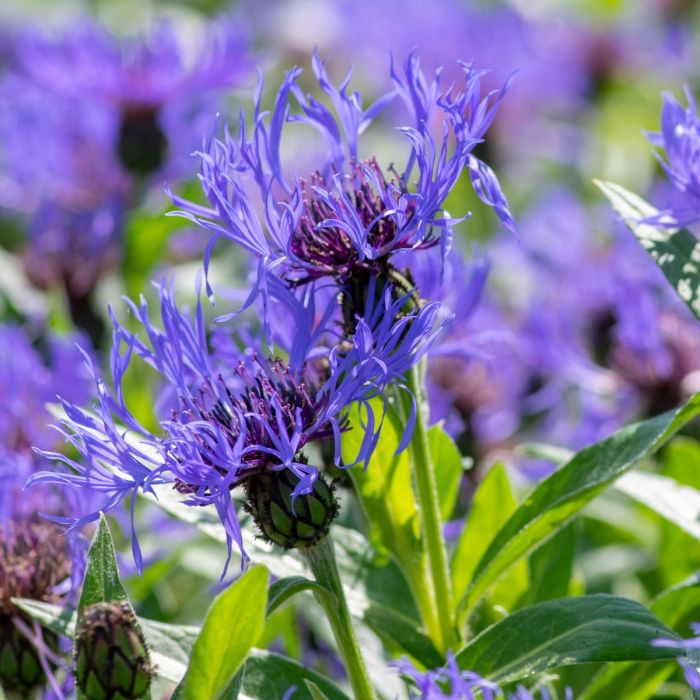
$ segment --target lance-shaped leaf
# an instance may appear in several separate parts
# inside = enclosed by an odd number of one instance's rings
[[[265,566],[254,566],[248,570],[226,590],[216,598],[210,607],[199,635],[194,644],[188,669],[181,689],[177,690],[175,696],[180,700],[199,700],[203,698],[222,700],[230,696],[230,688],[236,684],[236,676],[248,654],[261,636],[264,626],[269,574]]]
[[[578,700],[608,700],[608,698],[625,698],[625,700],[649,700],[655,692],[677,669],[676,662],[644,664],[628,662],[605,665],[600,672],[596,674],[580,695]],[[700,619],[700,574],[695,574],[683,582],[664,591],[655,598],[650,605],[650,609],[662,622],[682,635],[688,631],[688,622]]]
[[[473,607],[496,580],[522,557],[533,551],[563,527],[590,501],[641,459],[652,453],[700,411],[700,395],[696,394],[681,408],[623,428],[612,436],[581,451],[555,473],[540,483],[511,516],[492,541],[476,567],[471,584],[460,603],[459,609],[463,622]]]
[[[471,641],[455,658],[461,669],[474,671],[494,681],[502,683],[514,681],[551,669],[571,664],[609,661],[650,660],[674,658],[683,653],[679,650],[653,646],[652,641],[662,637],[679,639],[677,635],[668,628],[644,606],[633,600],[605,594],[565,598],[540,603],[516,612],[486,630]]]
[[[288,658],[272,653],[255,649],[246,662],[242,691],[245,696],[254,700],[266,700],[270,698],[282,698],[291,687],[296,687],[296,691],[292,696],[293,700],[316,700],[312,691],[307,683],[309,681],[330,700],[349,700],[347,696],[328,679]]]
[[[684,229],[669,229],[639,222],[660,212],[639,197],[617,184],[595,180],[595,184],[600,188],[645,249],[655,261],[673,287],[695,316],[700,319],[700,241],[691,233]]]
[[[98,526],[92,540],[87,559],[87,565],[78,606],[78,618],[86,606],[102,602],[122,602],[128,604],[128,597],[119,577],[118,569],[113,542],[109,526],[104,514],[101,514]]]

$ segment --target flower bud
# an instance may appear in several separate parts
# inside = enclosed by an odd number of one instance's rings
[[[76,642],[76,677],[77,683],[87,700],[135,700],[144,696],[149,688],[152,672],[146,643],[137,625],[135,617],[129,607],[119,602],[105,602],[88,606],[82,613],[81,623]]]
[[[30,697],[33,691],[43,686],[46,681],[46,676],[40,662],[38,652],[33,643],[25,637],[15,624],[11,616],[2,614],[0,618],[0,687],[9,693],[15,693],[21,697]],[[57,646],[57,636],[44,631],[43,640],[46,645],[55,650]]]
[[[246,491],[248,498],[246,509],[252,516],[264,539],[285,548],[307,548],[316,544],[328,534],[330,526],[338,513],[338,505],[333,493],[334,489],[319,475],[310,493],[292,498],[292,493],[300,480],[288,470],[280,471],[262,471],[250,477],[246,482]]]

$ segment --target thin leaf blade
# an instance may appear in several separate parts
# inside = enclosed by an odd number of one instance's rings
[[[208,612],[199,635],[194,643],[181,695],[183,700],[197,700],[205,697],[214,700],[224,697],[223,693],[234,681],[236,675],[249,652],[261,636],[264,626],[269,574],[264,566],[255,566],[248,570],[213,602]]]

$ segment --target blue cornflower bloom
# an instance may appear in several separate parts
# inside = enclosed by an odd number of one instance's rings
[[[676,640],[664,638],[655,639],[652,643],[653,646],[677,649],[689,651],[693,651],[697,654],[696,650],[700,649],[700,623],[691,623],[691,628],[695,636],[689,639],[681,640]],[[689,659],[685,657],[678,657],[678,661],[684,673],[685,678],[689,686],[695,691],[700,691],[700,672],[697,666],[697,661],[693,662]]]
[[[262,82],[255,95],[254,125],[249,133],[242,115],[237,139],[227,131],[223,140],[212,139],[201,154],[201,184],[211,206],[206,208],[173,195],[173,200],[180,210],[172,213],[189,218],[213,234],[204,256],[207,267],[215,243],[222,238],[240,245],[259,261],[258,279],[245,306],[267,291],[267,277],[280,276],[290,288],[328,277],[343,286],[371,276],[387,274],[393,256],[439,245],[444,260],[450,250],[453,226],[459,221],[443,209],[445,200],[462,174],[469,171],[476,194],[494,209],[508,227],[514,227],[507,203],[493,171],[472,152],[483,139],[509,86],[482,95],[481,82],[484,73],[463,62],[461,87],[443,87],[438,70],[432,79],[422,73],[417,56],[410,54],[400,72],[392,62],[391,75],[395,88],[366,107],[359,92],[350,90],[350,72],[339,87],[333,84],[319,56],[314,54],[312,67],[320,88],[333,108],[303,92],[296,82],[301,72],[297,67],[287,72],[270,113],[261,111]],[[397,97],[403,101],[412,119],[399,128],[409,147],[404,169],[383,168],[376,158],[362,159],[359,150],[360,136],[390,101]],[[283,165],[280,147],[287,123],[297,122],[315,129],[325,140],[327,159],[307,177],[289,176]],[[257,189],[265,213],[261,222],[250,187]]]
[[[576,450],[601,439],[634,418],[656,415],[681,403],[697,388],[700,363],[700,327],[686,307],[669,289],[661,273],[625,228],[612,226],[604,237],[591,235],[591,214],[570,191],[558,187],[544,194],[521,219],[522,242],[507,234],[495,238],[488,249],[489,264],[461,262],[457,250],[453,251],[445,269],[443,285],[439,285],[439,260],[421,254],[422,265],[411,267],[417,286],[455,312],[455,320],[427,356],[431,421],[446,419],[446,427],[470,456],[487,461],[492,450],[511,450],[513,442],[544,441]],[[542,475],[542,463],[526,465],[533,476]],[[560,231],[567,229],[567,246],[560,246]],[[547,292],[556,287],[557,296]]]
[[[201,304],[193,314],[178,309],[169,286],[159,286],[162,330],[151,322],[146,301],[129,306],[146,333],[148,344],[114,320],[111,368],[114,390],[110,391],[88,360],[96,385],[98,401],[92,411],[65,400],[62,433],[80,455],[76,460],[59,453],[41,452],[45,456],[65,463],[70,469],[60,472],[44,472],[32,478],[32,483],[52,483],[79,489],[89,488],[102,495],[100,505],[74,521],[74,526],[91,521],[132,495],[132,524],[136,491],[153,492],[155,486],[169,484],[181,494],[187,506],[214,505],[229,539],[229,556],[234,542],[245,559],[241,531],[230,491],[263,474],[281,473],[293,483],[292,499],[312,493],[319,474],[318,466],[309,463],[305,448],[313,443],[335,440],[335,463],[340,464],[340,436],[348,427],[347,410],[355,401],[364,403],[368,415],[364,439],[353,463],[368,462],[377,441],[383,416],[375,416],[370,401],[390,385],[401,385],[400,375],[421,357],[435,336],[437,302],[404,312],[405,302],[394,302],[390,286],[382,307],[372,296],[354,335],[340,339],[327,309],[317,312],[314,294],[294,295],[280,280],[271,279],[269,296],[288,311],[286,359],[265,359],[261,354],[244,350],[233,336],[226,343],[219,332],[215,346],[210,347]],[[161,430],[156,435],[138,422],[125,403],[122,381],[134,355],[142,359],[161,375],[165,387],[156,408]],[[132,546],[137,566],[143,563],[136,536]]]
[[[92,20],[78,21],[55,37],[33,29],[24,33],[17,40],[17,61],[23,74],[47,92],[104,106],[115,115],[115,148],[122,164],[133,174],[148,175],[167,166],[168,176],[174,175],[199,137],[202,125],[197,123],[204,112],[211,113],[213,106],[210,97],[218,90],[241,84],[252,68],[248,55],[248,38],[240,22],[232,18],[222,18],[217,22],[205,25],[199,48],[193,60],[174,22],[160,18],[147,36],[119,38]]]
[[[71,299],[88,295],[98,276],[119,261],[124,212],[128,195],[128,180],[113,154],[115,121],[108,109],[79,98],[66,98],[47,92],[18,74],[7,74],[0,85],[0,144],[2,148],[2,173],[0,177],[0,205],[26,219],[28,239],[24,260],[28,275],[34,284],[43,289],[64,285]]]
[[[66,698],[72,678],[55,635],[42,631],[39,625],[22,614],[11,598],[27,598],[44,602],[62,603],[73,600],[83,575],[87,542],[77,529],[65,537],[56,523],[75,516],[81,507],[78,501],[88,499],[90,494],[63,494],[48,485],[30,491],[22,490],[26,479],[48,465],[32,451],[31,444],[38,444],[46,448],[56,448],[57,435],[47,427],[49,416],[45,404],[55,399],[55,390],[60,389],[77,402],[86,400],[89,394],[89,380],[77,359],[73,343],[46,337],[44,357],[32,345],[26,333],[19,327],[0,324],[0,393],[4,400],[4,408],[0,421],[0,650],[3,662],[0,672],[0,686],[24,697],[32,696],[41,687],[48,686],[47,697]]]
[[[504,693],[498,684],[483,678],[476,673],[460,669],[452,653],[448,652],[446,665],[439,669],[419,672],[408,659],[403,659],[395,664],[400,673],[412,682],[413,687],[410,692],[410,697],[414,700],[495,700],[500,697],[509,700],[551,700],[552,697],[545,687],[539,686],[532,692],[520,684],[513,692]],[[566,700],[573,700],[572,692],[567,688],[565,696]],[[413,692],[413,688],[418,689],[417,693]]]
[[[670,226],[685,226],[700,220],[700,127],[695,100],[688,87],[685,91],[688,106],[684,109],[671,94],[665,93],[661,115],[661,131],[647,134],[651,144],[663,150],[666,161],[660,153],[655,154],[677,194],[678,201],[660,212],[649,222]]]

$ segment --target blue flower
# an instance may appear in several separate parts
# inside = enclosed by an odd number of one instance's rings
[[[247,38],[240,23],[229,17],[205,25],[203,36],[193,61],[188,58],[176,24],[161,17],[147,36],[120,38],[88,18],[73,24],[56,37],[36,29],[31,29],[18,37],[18,52],[23,69],[39,83],[58,93],[74,97],[90,95],[104,102],[122,105],[161,106],[198,91],[239,84],[250,69]]]
[[[77,460],[58,452],[41,452],[44,456],[67,464],[68,470],[36,474],[30,482],[56,484],[78,490],[89,489],[101,495],[98,504],[73,521],[74,526],[89,522],[131,496],[132,526],[136,492],[153,492],[155,486],[169,484],[181,494],[187,506],[214,505],[226,531],[230,554],[234,542],[245,558],[240,527],[230,492],[258,473],[287,471],[297,479],[292,497],[310,494],[319,475],[318,465],[309,464],[304,449],[312,443],[335,440],[335,462],[340,466],[340,437],[348,427],[347,409],[358,400],[369,408],[365,438],[352,464],[369,461],[381,428],[381,418],[375,418],[369,400],[382,394],[388,386],[402,383],[401,375],[424,354],[436,335],[437,302],[405,313],[405,301],[394,301],[390,286],[379,304],[372,294],[354,335],[339,339],[329,312],[318,314],[313,294],[294,295],[280,280],[272,279],[269,296],[288,312],[286,361],[243,350],[233,333],[226,342],[219,333],[215,347],[210,347],[202,309],[199,303],[193,315],[179,309],[168,286],[159,287],[162,330],[152,323],[145,300],[129,306],[147,336],[147,342],[114,320],[111,372],[114,388],[111,392],[86,357],[96,385],[97,403],[91,411],[65,400],[61,432],[80,456]],[[164,387],[156,407],[161,430],[156,435],[139,423],[126,405],[122,380],[134,356],[141,358],[162,376]],[[133,539],[134,558],[139,568],[142,562],[137,537]]]
[[[652,646],[661,647],[690,651],[694,651],[700,648],[700,624],[696,623],[691,623],[691,628],[695,636],[689,639],[679,640],[660,638],[653,641]],[[685,679],[690,687],[695,691],[700,691],[700,672],[697,667],[697,664],[685,657],[678,657],[678,661],[684,672]]]
[[[23,491],[24,482],[47,464],[31,450],[31,444],[39,444],[46,448],[55,447],[58,441],[55,431],[46,428],[50,417],[45,404],[55,399],[55,392],[58,388],[77,401],[88,400],[89,382],[76,358],[77,352],[71,343],[49,336],[43,339],[46,359],[32,346],[28,334],[19,327],[0,324],[0,393],[3,397],[4,409],[0,418],[0,634],[4,654],[10,656],[3,665],[0,685],[28,697],[40,686],[48,684],[58,697],[63,697],[57,676],[70,676],[55,644],[49,644],[39,625],[23,615],[11,598],[27,598],[43,602],[58,603],[73,602],[83,576],[87,542],[77,529],[64,538],[58,523],[75,516],[89,496],[87,491],[81,494],[65,494],[50,486]],[[16,674],[12,674],[12,653],[23,660]]]
[[[296,82],[301,71],[295,68],[286,73],[271,113],[261,111],[262,82],[255,95],[254,125],[249,133],[242,115],[237,138],[226,131],[223,140],[211,139],[202,151],[200,180],[211,207],[200,206],[173,195],[173,202],[181,208],[172,214],[187,217],[213,234],[204,256],[207,267],[215,243],[222,238],[238,244],[259,260],[258,279],[244,308],[260,294],[266,295],[267,276],[280,276],[290,288],[328,277],[341,286],[358,279],[385,274],[394,256],[439,245],[444,260],[450,250],[453,226],[459,221],[444,210],[445,200],[463,173],[469,172],[477,195],[494,209],[507,226],[513,229],[513,221],[494,173],[472,153],[476,145],[481,143],[509,86],[482,96],[481,73],[468,64],[461,64],[461,88],[442,86],[439,71],[430,79],[421,71],[417,56],[410,54],[400,72],[392,63],[391,72],[394,89],[366,107],[359,92],[349,90],[350,72],[338,87],[332,83],[318,54],[313,55],[313,70],[321,90],[333,108],[302,91]],[[404,169],[383,168],[376,158],[360,159],[359,138],[385,106],[398,96],[411,116],[409,123],[398,127],[409,145]],[[282,163],[280,145],[287,123],[297,122],[315,129],[323,138],[328,156],[318,169],[305,177],[289,177]],[[261,220],[250,187],[251,183],[257,188],[265,212]]]
[[[664,94],[661,116],[661,131],[647,134],[651,144],[663,150],[666,161],[659,152],[655,154],[678,195],[679,202],[663,210],[656,216],[649,219],[650,223],[672,226],[685,226],[700,220],[700,127],[695,100],[690,90],[686,88],[686,98],[689,105],[684,109],[671,94]]]
[[[47,93],[105,108],[114,116],[113,146],[121,164],[134,176],[148,176],[157,171],[172,176],[177,174],[203,131],[202,117],[216,110],[211,98],[217,91],[241,84],[252,70],[248,54],[248,40],[240,22],[231,17],[205,25],[199,48],[192,60],[173,22],[160,18],[148,36],[118,38],[97,23],[86,19],[75,23],[58,36],[51,36],[34,29],[22,33],[17,42],[18,69],[26,79]]]
[[[504,693],[496,683],[483,678],[474,672],[460,669],[453,654],[448,652],[446,665],[439,669],[420,672],[405,658],[395,664],[400,673],[412,682],[412,687],[410,697],[415,700],[494,700],[499,697],[508,700],[550,700],[551,696],[545,687],[539,686],[532,691],[519,684],[514,692]],[[568,688],[565,695],[566,700],[574,699]],[[417,694],[413,692],[413,688],[418,690]]]
[[[45,91],[31,81],[16,74],[7,74],[0,84],[0,143],[2,147],[2,173],[0,177],[0,205],[23,217],[27,223],[28,243],[24,258],[26,270],[33,283],[43,289],[64,285],[70,298],[84,297],[90,292],[100,274],[116,265],[120,257],[124,213],[128,191],[128,181],[114,154],[115,120],[109,109],[80,98],[67,98]]]

